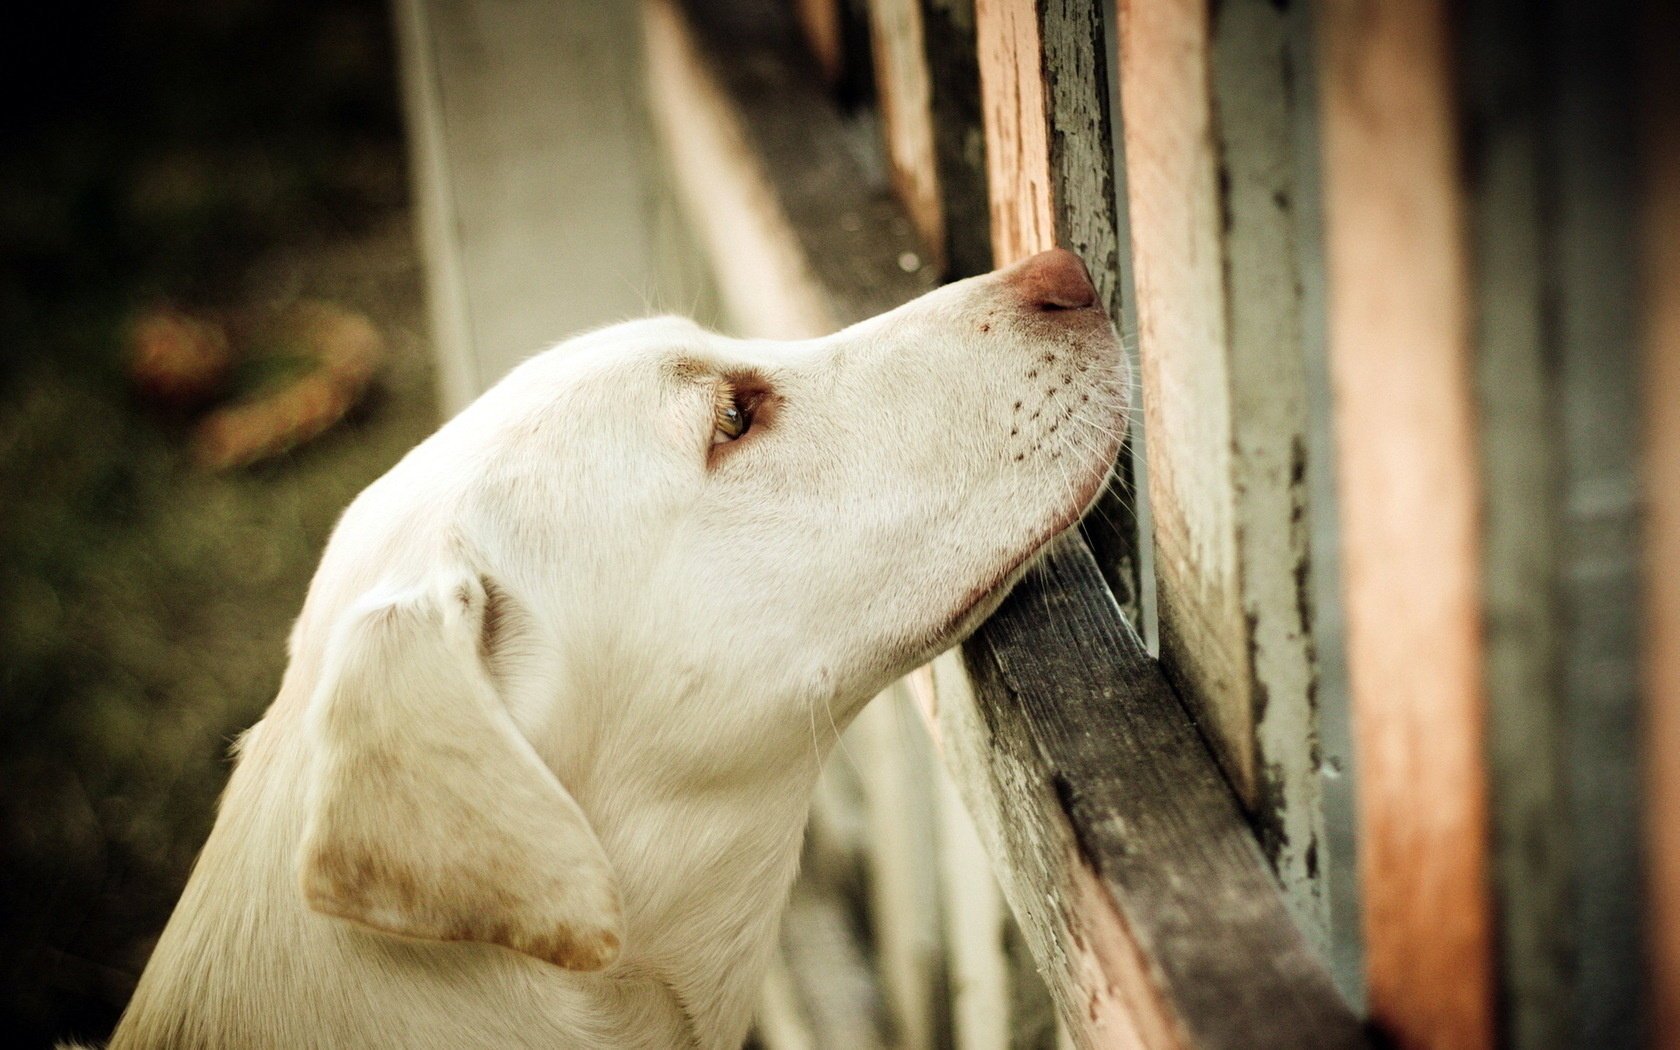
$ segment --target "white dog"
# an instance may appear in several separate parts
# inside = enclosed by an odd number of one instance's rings
[[[331,540],[290,640],[291,663],[269,713],[246,734],[215,827],[111,1045],[128,1048],[737,1047],[743,1040],[795,869],[810,799],[831,735],[890,681],[959,640],[991,611],[1034,553],[1084,513],[1106,479],[1123,427],[1128,390],[1118,342],[1076,257],[1053,251],[996,274],[961,282],[828,338],[795,343],[737,342],[669,317],[599,330],[529,360],[415,450],[351,504]]]

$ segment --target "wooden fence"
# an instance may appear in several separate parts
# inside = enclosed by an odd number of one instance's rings
[[[1662,4],[1411,0],[1119,0],[645,0],[398,0],[418,197],[447,397],[459,405],[520,356],[581,326],[659,308],[689,312],[744,336],[815,336],[889,308],[947,280],[1061,244],[1081,253],[1137,361],[1142,412],[1100,511],[1053,549],[974,639],[891,689],[861,716],[823,783],[756,1037],[769,1049],[839,1047],[1680,1047],[1680,223],[1680,91],[1671,57],[1680,29]]]

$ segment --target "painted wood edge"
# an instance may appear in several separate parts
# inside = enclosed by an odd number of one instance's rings
[[[1078,1046],[1321,1047],[1366,1045],[1357,1020],[1336,992],[1317,955],[1295,925],[1224,778],[1160,670],[1122,617],[1082,539],[1064,535],[962,650],[960,665],[942,657],[935,668],[940,747],[991,855],[998,878]]]
[[[1148,453],[1163,664],[1179,693],[1200,714],[1207,735],[1241,796],[1298,919],[1322,950],[1329,951],[1328,909],[1319,856],[1325,836],[1316,732],[1316,683],[1306,491],[1306,410],[1300,258],[1296,238],[1293,94],[1289,13],[1261,0],[1234,0],[1214,6],[1197,3],[1121,4],[1119,32],[1132,253],[1135,276]]]
[[[1481,1048],[1495,1042],[1495,986],[1489,871],[1477,472],[1472,419],[1469,294],[1447,12],[1437,0],[1400,0],[1375,6],[1344,0],[1322,0],[1320,28],[1330,357],[1337,411],[1347,643],[1359,768],[1360,827],[1369,1009],[1376,1028],[1402,1046]]]
[[[1330,953],[1329,909],[1322,853],[1327,848],[1318,731],[1317,641],[1314,632],[1307,449],[1306,327],[1303,271],[1307,262],[1295,213],[1307,176],[1294,161],[1297,111],[1312,104],[1295,90],[1296,58],[1291,49],[1292,13],[1267,0],[1228,0],[1213,9],[1210,50],[1219,187],[1225,219],[1223,268],[1232,420],[1232,500],[1238,583],[1253,712],[1254,795],[1249,814],[1298,922],[1324,956]]]

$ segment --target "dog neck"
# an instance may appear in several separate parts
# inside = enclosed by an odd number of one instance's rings
[[[301,834],[305,756],[298,747],[297,710],[282,701],[247,737],[217,823],[111,1044],[112,1050],[132,1047],[354,1045],[554,1047],[575,1046],[734,1048],[746,1035],[794,875],[817,767],[827,749],[817,741],[809,764],[701,785],[582,772],[579,795],[621,880],[627,934],[621,959],[602,973],[574,973],[495,946],[398,939],[308,911],[298,893],[294,857]]]

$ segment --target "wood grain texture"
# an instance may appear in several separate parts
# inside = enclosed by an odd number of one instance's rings
[[[1680,73],[1666,44],[1680,36],[1680,13],[1671,5],[1649,3],[1642,35],[1642,124],[1644,155],[1642,257],[1644,285],[1643,366],[1644,615],[1643,654],[1645,807],[1649,948],[1650,1046],[1655,1050],[1680,1050],[1680,107]]]
[[[870,26],[878,108],[894,189],[920,236],[928,262],[943,274],[946,268],[946,232],[935,140],[932,88],[920,0],[869,0]]]
[[[1319,860],[1323,834],[1311,617],[1300,261],[1296,245],[1293,95],[1287,12],[1264,0],[1230,0],[1211,21],[1208,4],[1185,2],[1122,4],[1119,32],[1131,230],[1155,546],[1162,660],[1179,691],[1196,710],[1252,817],[1298,917],[1318,945],[1328,949],[1328,912]]]
[[[1099,5],[1095,0],[976,0],[975,11],[994,263],[1001,266],[1057,245],[1075,250],[1085,262],[1110,318],[1122,317],[1120,252],[1105,43]],[[1118,456],[1114,479],[1097,510],[1082,526],[1096,550],[1107,581],[1132,623],[1142,622],[1131,439]]]
[[[1473,437],[1468,274],[1445,10],[1432,0],[1398,0],[1380,5],[1331,0],[1323,5],[1321,76],[1330,358],[1340,425],[1338,438],[1349,661],[1360,780],[1361,848],[1370,1016],[1381,1031],[1402,1047],[1475,1048],[1492,1046],[1495,1036],[1485,743],[1477,468]]]
[[[1331,1047],[1364,1045],[1358,1024],[1337,995],[1315,953],[1297,929],[1229,789],[1167,682],[1103,587],[1093,558],[1077,534],[1069,534],[1025,580],[961,653],[935,664],[941,748],[988,848],[1004,891],[1054,994],[1075,1043],[1083,1047]]]

